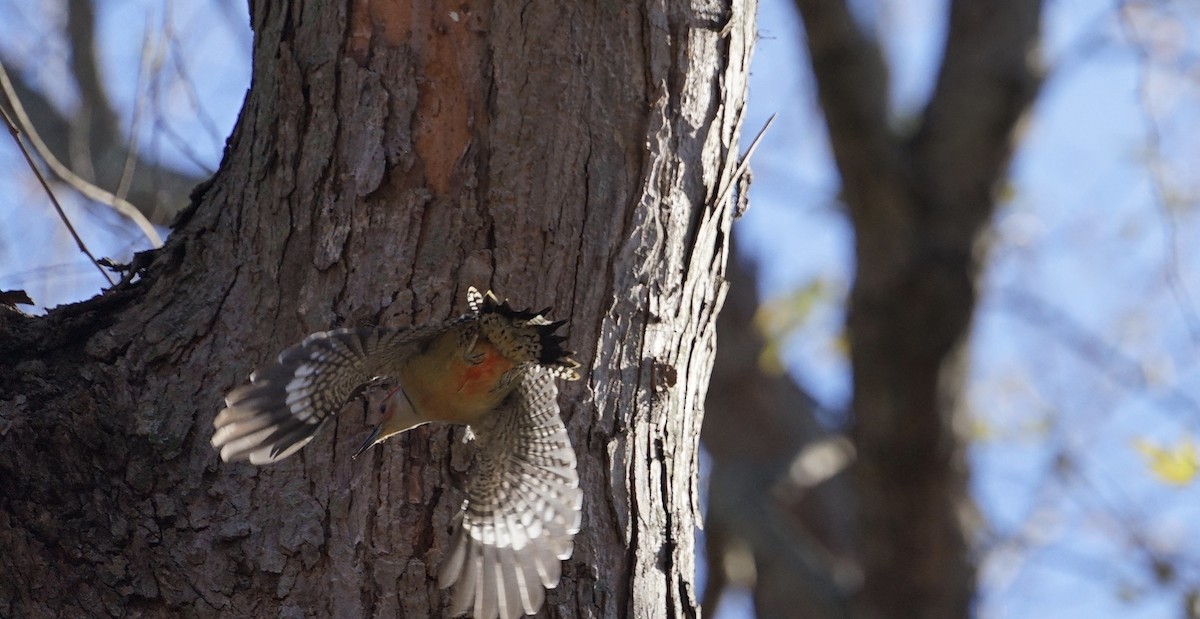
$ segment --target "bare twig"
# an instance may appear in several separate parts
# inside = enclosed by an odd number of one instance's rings
[[[1089,330],[1067,313],[1033,294],[1016,288],[1005,288],[997,291],[996,297],[998,304],[1013,315],[1038,328],[1042,329],[1080,359],[1101,371],[1118,385],[1132,394],[1145,394],[1150,392],[1153,386],[1144,369],[1142,363],[1109,342],[1102,336]],[[1200,413],[1200,403],[1184,391],[1174,387],[1165,387],[1160,392],[1176,406],[1193,415]]]
[[[8,76],[25,112],[49,151],[78,174],[92,183],[110,190],[116,186],[121,172],[120,165],[125,158],[125,132],[106,137],[85,119],[104,115],[97,108],[104,104],[95,102],[93,94],[79,89],[80,109],[67,116],[41,92],[23,80],[20,71],[10,71]],[[182,204],[186,204],[190,189],[203,179],[166,166],[142,155],[136,164],[133,182],[126,200],[138,207],[147,206],[143,213],[156,227],[168,224]],[[81,134],[91,135],[91,145],[79,145]],[[78,157],[93,157],[92,161],[80,161],[70,154],[78,151]],[[0,60],[6,68],[15,66],[0,54]],[[91,169],[97,176],[91,177],[85,173]],[[4,95],[0,94],[0,105],[4,104]],[[204,176],[211,176],[211,169]]]
[[[72,186],[87,198],[110,206],[135,223],[155,248],[161,247],[162,241],[154,227],[134,205],[95,185],[78,176],[59,161],[41,139],[20,102],[4,67],[0,62],[0,87],[3,91],[16,118],[15,124],[5,113],[5,118],[14,132],[23,131],[30,144],[58,178]]]
[[[161,61],[154,57],[161,57],[161,43],[153,40],[150,28],[150,20],[148,15],[145,25],[141,55],[135,86],[135,99],[130,126],[126,156],[123,166],[122,174],[115,193],[118,199],[125,200],[132,183],[134,171],[138,160],[138,151],[139,143],[138,136],[141,123],[144,104],[141,98],[143,87],[143,82],[151,72],[151,65]]]
[[[752,156],[766,133],[776,119],[777,114],[773,114],[754,138],[746,152],[743,156],[737,168],[731,176],[729,182],[721,193],[718,199],[714,204],[719,205],[724,203],[729,197],[737,183],[737,179],[743,174],[748,167]]]
[[[1120,24],[1133,44],[1133,48],[1140,60],[1138,94],[1140,106],[1145,110],[1147,148],[1149,161],[1147,168],[1150,190],[1159,208],[1164,238],[1164,273],[1168,288],[1184,320],[1193,344],[1200,343],[1200,316],[1180,273],[1180,243],[1176,218],[1169,203],[1171,193],[1163,171],[1163,133],[1160,124],[1160,115],[1155,108],[1147,66],[1154,61],[1153,54],[1146,41],[1146,36],[1131,18],[1129,12],[1133,9],[1124,1],[1118,14]]]
[[[165,137],[167,142],[171,144],[176,150],[198,169],[203,171],[208,177],[216,173],[210,162],[206,162],[192,147],[192,141],[188,138],[183,136],[170,125],[157,116],[153,126],[156,138]]]
[[[23,155],[29,166],[45,190],[59,216],[74,239],[79,248],[93,263],[110,285],[115,285],[114,281],[86,246],[67,216],[51,189],[47,181],[41,173],[29,152],[20,138],[20,133],[17,127],[4,109],[0,106],[0,114],[3,118],[15,143]]]
[[[195,118],[212,139],[217,152],[221,151],[226,137],[217,127],[217,123],[205,108],[196,89],[196,81],[190,77],[187,58],[180,46],[180,41],[173,30],[173,21],[170,16],[171,5],[167,4],[164,9],[163,28],[163,37],[184,94],[187,98],[191,108],[195,113]],[[208,164],[200,164],[201,169],[208,169]],[[199,158],[193,156],[194,161]]]

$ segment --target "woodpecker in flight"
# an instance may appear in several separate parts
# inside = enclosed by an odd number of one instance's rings
[[[467,424],[479,447],[467,481],[462,510],[454,517],[451,544],[439,572],[439,587],[455,586],[451,611],[457,616],[470,612],[476,619],[508,619],[537,612],[544,602],[545,589],[558,586],[562,561],[570,557],[580,524],[582,501],[574,453],[558,411],[556,379],[576,380],[579,365],[563,347],[565,337],[554,334],[566,321],[550,322],[540,313],[515,309],[489,292],[481,294],[473,287],[467,291],[471,313],[437,325],[400,329],[376,327],[341,329],[314,334],[280,354],[278,362],[251,376],[250,383],[233,390],[226,398],[226,407],[217,415],[212,443],[223,460],[268,464],[287,457],[303,447],[358,387],[378,377],[391,377],[399,386],[385,399],[385,415],[357,453],[400,432],[431,422]]]

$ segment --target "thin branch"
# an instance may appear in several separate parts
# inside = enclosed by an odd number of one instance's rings
[[[1140,59],[1138,93],[1139,103],[1145,112],[1147,149],[1150,160],[1147,166],[1149,186],[1158,206],[1164,237],[1164,273],[1168,288],[1183,317],[1193,344],[1200,343],[1200,317],[1179,270],[1180,257],[1178,228],[1175,215],[1169,204],[1170,191],[1163,171],[1163,134],[1153,100],[1150,81],[1151,75],[1146,66],[1155,60],[1146,42],[1146,36],[1131,19],[1130,11],[1135,10],[1126,2],[1122,2],[1118,14],[1118,21],[1133,45],[1133,49]]]
[[[212,139],[217,152],[221,151],[224,143],[225,137],[217,127],[217,123],[208,112],[202,103],[199,94],[196,89],[196,82],[191,78],[186,56],[180,46],[180,41],[173,30],[173,20],[166,14],[163,21],[164,38],[183,91],[191,108],[195,113],[195,118]],[[169,12],[171,5],[167,4],[165,10]],[[208,165],[201,165],[202,170]]]
[[[135,103],[133,108],[125,160],[123,166],[122,174],[115,193],[118,199],[125,199],[132,183],[134,171],[138,160],[138,154],[139,142],[138,137],[144,106],[144,102],[141,97],[145,80],[152,70],[151,65],[156,63],[155,56],[159,57],[158,63],[161,63],[161,43],[154,43],[151,32],[149,15],[147,17],[144,29],[143,42],[137,76],[135,82]]]
[[[1064,311],[1030,293],[1014,288],[1006,288],[997,291],[997,303],[1016,317],[1035,327],[1043,330],[1080,359],[1101,371],[1119,386],[1132,394],[1149,394],[1153,387],[1152,382],[1146,374],[1143,364],[1097,334],[1088,329]],[[1161,393],[1178,407],[1193,415],[1200,415],[1200,403],[1187,393],[1175,387],[1161,389]]]
[[[68,15],[67,30],[72,36],[64,36],[70,61],[71,76],[78,90],[81,107],[68,119],[39,92],[23,82],[18,71],[8,76],[39,135],[58,159],[91,183],[114,191],[122,176],[122,164],[128,157],[127,136],[120,128],[107,93],[96,88],[105,88],[94,45],[94,3],[89,0],[69,0],[79,10]],[[204,179],[166,166],[161,162],[138,156],[127,194],[120,195],[123,199],[145,209],[142,214],[157,225],[168,224],[185,203],[191,188]],[[71,49],[77,43],[73,36],[79,36],[80,49]],[[212,175],[206,164],[198,168],[209,170],[203,176]]]
[[[777,114],[772,114],[753,140],[750,145],[733,174],[729,177],[729,181],[714,204],[719,205],[723,204],[730,196],[739,179],[749,166],[751,158],[758,147],[762,139],[777,117]]]
[[[111,193],[81,178],[60,162],[41,139],[20,102],[4,67],[0,62],[0,87],[3,91],[16,118],[17,123],[13,125],[5,112],[5,118],[12,126],[13,131],[23,130],[31,145],[58,178],[72,186],[87,198],[110,206],[135,223],[155,248],[162,247],[162,240],[153,226],[137,208],[127,201],[119,198]]]
[[[171,145],[192,164],[209,176],[215,174],[216,170],[193,149],[190,139],[183,136],[170,125],[157,116],[153,126],[155,138],[165,137],[167,142]]]
[[[45,190],[60,218],[67,228],[79,248],[93,263],[110,285],[115,285],[114,281],[86,246],[53,193],[47,181],[41,173],[29,152],[25,147],[20,138],[20,133],[17,127],[4,109],[0,106],[0,113],[11,135],[29,166]]]

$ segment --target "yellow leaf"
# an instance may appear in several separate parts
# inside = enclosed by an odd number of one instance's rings
[[[1134,446],[1144,457],[1151,473],[1165,483],[1176,485],[1186,485],[1193,481],[1200,469],[1200,457],[1198,457],[1196,442],[1189,436],[1184,436],[1174,447],[1164,447],[1148,440],[1139,438],[1134,440]]]

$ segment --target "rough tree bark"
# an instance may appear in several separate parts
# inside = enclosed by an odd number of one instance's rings
[[[856,240],[856,269],[847,320],[854,380],[852,437],[859,456],[854,467],[864,582],[855,602],[858,616],[956,618],[968,616],[975,583],[963,514],[969,513],[963,441],[957,434],[953,415],[963,384],[963,346],[975,304],[975,280],[984,253],[980,240],[996,205],[996,190],[1008,165],[1016,123],[1034,99],[1039,81],[1034,53],[1040,22],[1041,0],[1002,2],[955,0],[950,3],[947,40],[936,86],[914,135],[899,135],[889,124],[886,68],[878,45],[860,32],[842,0],[796,0],[805,26],[813,71]]]
[[[221,464],[207,442],[222,395],[260,364],[306,333],[341,325],[419,323],[461,313],[466,285],[490,286],[520,304],[554,307],[553,317],[566,318],[587,377],[560,395],[585,487],[583,530],[544,616],[694,616],[693,554],[696,448],[727,254],[728,206],[712,203],[733,174],[753,33],[754,2],[710,3],[463,5],[357,0],[351,3],[257,0],[250,4],[255,37],[253,82],[218,175],[198,188],[167,244],[132,283],[40,318],[0,313],[0,611],[0,616],[438,616],[447,599],[433,581],[471,448],[446,428],[420,429],[354,462],[347,455],[369,428],[370,407],[358,400],[297,456],[270,468]]]

